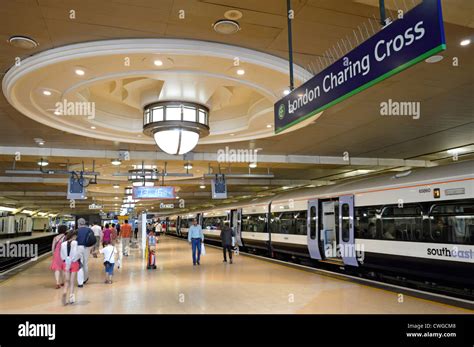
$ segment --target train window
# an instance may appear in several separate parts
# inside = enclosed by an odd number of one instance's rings
[[[407,204],[402,207],[394,206],[388,206],[383,209],[382,214],[382,233],[381,238],[387,240],[414,241],[419,241],[422,237],[422,224],[423,218],[421,205],[416,204]]]
[[[356,238],[373,239],[377,238],[376,226],[377,214],[377,209],[373,207],[359,207],[355,209],[355,234]]]
[[[349,242],[350,240],[350,209],[349,204],[343,204],[342,206],[341,213],[342,223],[341,227],[342,235],[342,241],[345,242]]]
[[[266,232],[266,214],[262,214],[243,215],[242,217],[242,231],[255,232]]]
[[[201,226],[205,229],[213,230],[217,230],[221,228],[221,224],[224,223],[224,222],[226,218],[223,216],[221,217],[208,217],[203,219],[203,226]]]
[[[293,212],[271,213],[270,226],[271,233],[293,234],[302,235],[307,235],[306,227],[307,211],[295,211]]]
[[[315,206],[311,206],[310,209],[310,238],[314,240],[316,237],[316,222],[317,218],[316,213],[316,208]]]
[[[445,204],[443,205],[435,205],[432,209],[429,217],[430,221],[429,231],[425,233],[426,242],[435,242],[474,245],[474,204]]]

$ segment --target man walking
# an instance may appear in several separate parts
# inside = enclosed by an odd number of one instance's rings
[[[85,247],[87,236],[89,232],[93,232],[86,224],[85,218],[79,218],[77,222],[78,227],[77,232],[78,253],[81,265],[80,269],[77,276],[78,283],[78,287],[81,288],[83,287],[83,284],[87,283],[89,278],[88,267],[89,247]]]
[[[192,245],[192,251],[193,265],[200,265],[201,248],[201,244],[204,240],[204,237],[203,232],[201,226],[197,224],[197,220],[193,219],[192,223],[194,224],[189,228],[188,236],[188,240]]]
[[[232,239],[233,233],[228,221],[224,222],[221,227],[221,231],[220,235],[222,244],[223,251],[223,255],[224,259],[223,262],[227,262],[226,251],[228,251],[229,255],[230,264],[234,263],[233,262],[232,257]]]
[[[101,226],[96,222],[94,222],[92,227],[91,228],[94,233],[94,235],[96,238],[96,243],[93,247],[92,249],[92,253],[94,258],[97,258],[97,254],[99,250],[102,231],[102,230]]]
[[[123,255],[128,256],[129,254],[129,249],[130,239],[132,235],[132,228],[130,224],[128,224],[128,220],[125,220],[125,222],[120,228],[120,234],[122,241],[122,243]]]

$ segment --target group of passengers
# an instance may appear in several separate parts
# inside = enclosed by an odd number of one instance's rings
[[[204,236],[201,225],[198,224],[196,219],[193,219],[192,224],[188,232],[188,241],[192,247],[192,252],[193,266],[200,265],[200,260],[202,252],[202,244],[204,240]],[[231,265],[233,263],[232,254],[234,249],[235,243],[234,233],[230,226],[228,221],[224,221],[220,226],[221,230],[220,236],[223,250],[223,262],[227,262],[227,258],[226,253],[230,254],[229,255],[229,261]]]
[[[96,259],[99,253],[103,255],[103,262],[105,269],[105,283],[111,284],[113,275],[116,255],[118,255],[118,269],[122,264],[123,256],[129,256],[129,247],[133,229],[126,219],[124,224],[105,224],[104,228],[95,222],[92,227],[87,226],[85,219],[81,218],[77,221],[78,226],[77,230],[68,230],[67,225],[59,225],[58,234],[54,239],[52,245],[52,251],[53,255],[51,268],[54,272],[56,281],[56,289],[63,287],[62,301],[64,305],[75,303],[75,291],[76,273],[78,286],[80,289],[89,281],[88,259],[90,253]],[[192,225],[189,229],[188,240],[192,247],[193,266],[200,265],[204,235],[201,227],[194,218]],[[228,252],[230,264],[234,262],[232,256],[235,244],[234,233],[227,221],[221,224],[221,231],[220,235],[223,249],[223,262],[227,262],[227,254]],[[149,238],[155,238],[155,231],[158,236],[163,229],[161,223],[147,224],[147,231]],[[88,246],[88,239],[92,234],[94,238],[93,244]],[[152,246],[156,246],[155,241]]]
[[[103,262],[105,269],[105,283],[111,284],[113,275],[116,255],[118,255],[118,269],[122,264],[122,256],[128,256],[130,243],[132,234],[132,228],[126,219],[124,224],[106,224],[102,228],[97,222],[91,227],[87,226],[85,219],[79,218],[77,222],[78,226],[76,230],[69,230],[65,224],[58,227],[58,235],[53,239],[52,248],[53,257],[50,269],[54,272],[56,283],[56,289],[63,287],[62,301],[64,305],[75,303],[75,285],[77,276],[77,284],[80,289],[88,282],[89,278],[88,260],[90,253],[96,259],[99,253],[103,255]]]

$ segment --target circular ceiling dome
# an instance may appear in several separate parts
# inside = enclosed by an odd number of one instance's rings
[[[65,132],[95,138],[110,139],[112,133],[114,141],[154,145],[155,141],[152,134],[148,136],[143,134],[144,116],[143,110],[145,106],[156,102],[175,101],[188,102],[203,105],[209,110],[209,135],[199,140],[199,144],[224,143],[262,138],[273,136],[274,104],[281,98],[288,83],[288,62],[278,57],[237,46],[194,40],[158,39],[125,39],[90,42],[65,46],[45,51],[25,59],[20,66],[12,66],[2,81],[3,92],[9,103],[20,112],[33,120]],[[294,70],[296,86],[301,84],[313,76],[308,71],[296,65]],[[318,114],[288,130],[293,131],[314,121]],[[239,57],[239,67],[234,66],[235,57]],[[154,64],[159,59],[163,64]]]

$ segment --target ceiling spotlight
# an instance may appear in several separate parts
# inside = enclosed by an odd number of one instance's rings
[[[114,197],[115,201],[116,200],[120,199],[118,197]]]
[[[89,127],[93,130],[95,130],[97,128],[94,126]]]
[[[257,163],[253,162],[251,163],[249,163],[249,168],[256,168],[257,167]]]
[[[154,60],[154,65],[157,66],[161,66],[163,65],[163,61],[158,59],[156,60]]]
[[[47,90],[43,90],[43,95],[47,96],[51,96],[52,95],[51,91]]]
[[[120,185],[119,184],[115,184],[114,183],[113,188],[118,189],[120,188]]]
[[[231,133],[230,136],[235,136],[235,134],[233,133]]]
[[[241,30],[239,23],[236,21],[227,19],[223,19],[217,21],[212,25],[214,29],[217,33],[229,35],[227,34],[233,34]]]
[[[235,72],[239,75],[244,75],[245,74],[245,70],[243,69],[239,69]]]
[[[41,159],[36,163],[40,166],[44,167],[50,164],[49,163],[46,159]]]
[[[283,94],[284,96],[289,95],[291,91],[289,89],[285,89],[283,92]]]
[[[236,10],[232,9],[234,10],[229,10],[224,13],[224,17],[227,19],[232,20],[238,20],[242,18],[243,16],[242,12],[238,10]]]
[[[272,125],[271,124],[267,124],[266,128],[267,127],[268,128],[272,128]]]
[[[112,165],[117,166],[121,164],[121,160],[119,159],[112,159],[111,162]]]
[[[42,146],[46,143],[44,141],[40,141],[39,140],[38,145]]]
[[[79,68],[75,69],[75,74],[80,76],[84,76],[85,75],[85,71],[82,69]]]
[[[426,63],[436,63],[444,59],[445,58],[441,55],[435,55],[433,56],[432,56],[426,59],[425,60]]]
[[[8,39],[9,43],[13,46],[18,48],[27,49],[32,49],[37,47],[38,43],[34,40],[25,36],[13,36]]]
[[[191,163],[188,163],[184,164],[184,169],[189,170],[190,170],[194,167],[193,166]]]
[[[206,187],[206,186],[202,184],[201,186],[200,184],[200,189],[205,189]]]
[[[469,39],[465,39],[461,41],[460,44],[462,46],[468,46],[471,42],[471,40]]]
[[[54,114],[59,116],[63,114],[58,110],[56,110],[55,109]]]

